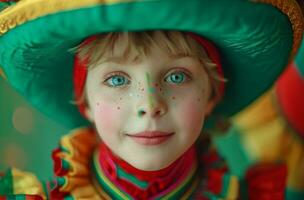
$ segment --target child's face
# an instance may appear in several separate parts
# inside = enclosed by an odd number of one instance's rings
[[[197,59],[189,57],[173,57],[158,47],[152,45],[150,54],[136,62],[124,60],[115,57],[115,52],[124,47],[125,41],[121,40],[117,42],[116,46],[122,48],[115,48],[113,58],[108,58],[108,61],[100,64],[88,72],[86,86],[87,98],[89,106],[86,110],[86,114],[91,121],[95,123],[98,132],[102,140],[112,151],[115,154],[136,168],[149,171],[161,169],[171,164],[193,145],[200,134],[204,121],[206,113],[210,112],[214,103],[208,100],[211,93],[209,79],[202,65]],[[143,132],[158,131],[150,135],[135,135]]]

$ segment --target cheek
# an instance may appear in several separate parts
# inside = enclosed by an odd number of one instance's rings
[[[97,128],[99,131],[100,133],[102,130],[102,133],[109,134],[116,132],[117,132],[117,126],[113,126],[119,122],[120,109],[118,109],[116,104],[112,104],[98,103],[96,106],[94,115],[95,119],[95,124]]]
[[[185,99],[180,107],[180,118],[183,122],[184,126],[187,130],[198,131],[202,128],[204,117],[204,113],[203,102],[197,100],[197,98],[195,99],[191,98],[193,99]]]

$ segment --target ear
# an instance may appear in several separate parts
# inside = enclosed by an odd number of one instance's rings
[[[92,111],[88,106],[85,106],[84,113],[86,117],[89,121],[93,123],[94,121],[94,119]]]
[[[205,110],[205,116],[209,116],[212,112],[216,104],[216,102],[214,98],[213,98],[209,100],[206,105]]]

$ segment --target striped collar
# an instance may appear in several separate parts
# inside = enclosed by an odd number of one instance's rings
[[[109,163],[114,160],[111,154],[102,147],[94,152],[92,163],[92,175],[96,188],[103,188],[103,191],[99,190],[101,196],[109,196],[113,199],[185,199],[189,199],[196,189],[198,184],[197,167],[196,156],[194,147],[190,149],[180,158],[182,162],[177,162],[171,171],[175,172],[163,177],[157,178],[157,181],[146,181],[133,174],[131,174],[129,169],[122,165],[115,162]]]

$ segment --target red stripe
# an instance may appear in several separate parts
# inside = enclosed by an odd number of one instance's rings
[[[295,63],[292,63],[291,65],[283,74],[279,79],[276,85],[276,93],[278,100],[280,106],[284,116],[288,119],[287,120],[294,130],[300,135],[304,138],[304,102],[304,77],[301,77],[300,73],[297,71]]]
[[[213,43],[212,45],[212,43],[201,36],[197,35],[193,33],[188,33],[190,36],[203,46],[212,62],[215,64],[216,64],[216,68],[219,76],[224,79],[224,75],[221,62],[220,55],[217,49]],[[221,97],[224,95],[225,85],[222,81],[219,87]]]
[[[78,54],[75,55],[74,66],[73,76],[74,88],[74,92],[76,100],[79,100],[81,97],[83,93],[84,88],[87,75],[87,68],[88,58],[84,60],[81,60],[78,55]],[[89,44],[94,41],[97,37],[98,36],[91,36],[84,41],[81,46],[84,46]],[[85,105],[86,104],[82,103],[78,105],[78,108],[81,114],[85,117],[86,117],[85,112]]]

